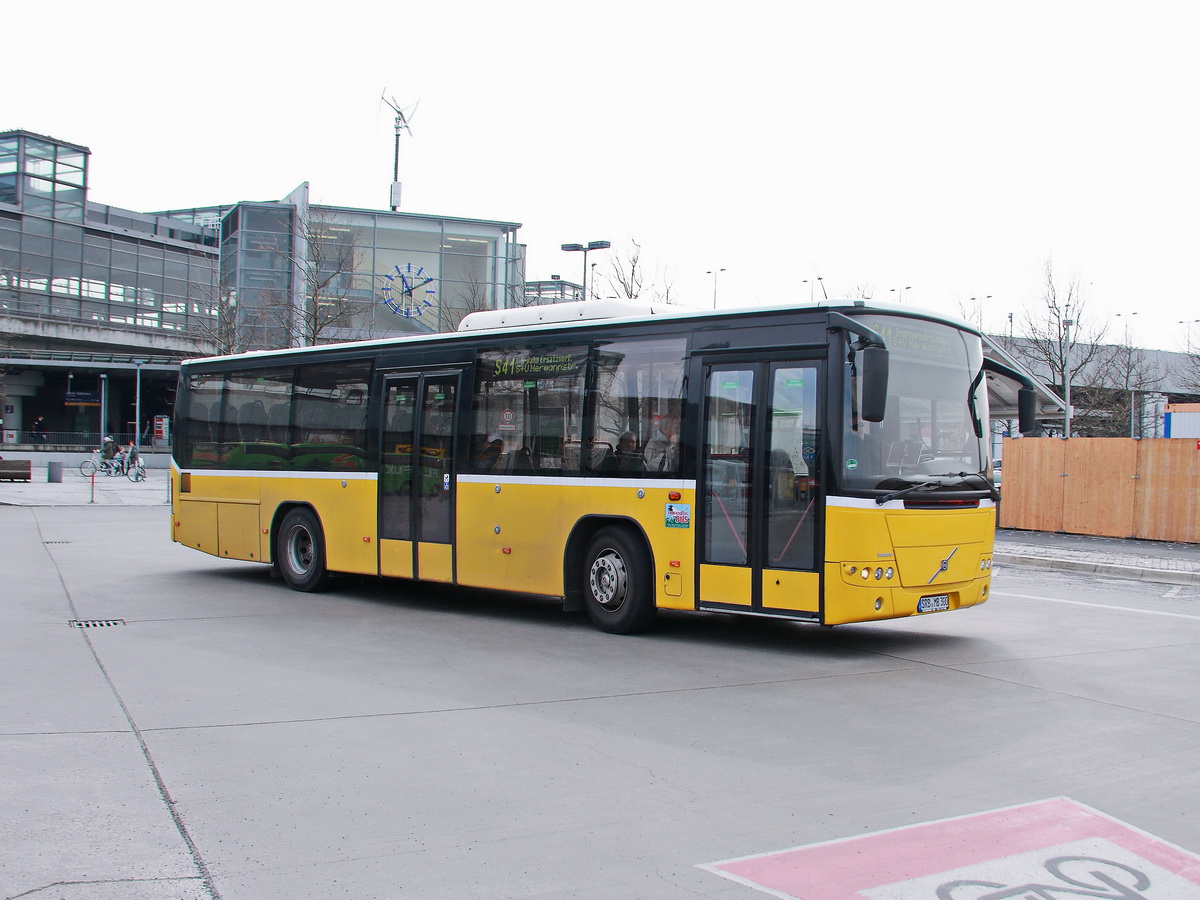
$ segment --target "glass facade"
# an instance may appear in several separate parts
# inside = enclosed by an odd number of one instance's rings
[[[5,430],[19,431],[40,414],[50,421],[52,431],[125,430],[136,388],[132,374],[137,359],[169,359],[453,329],[467,312],[524,304],[524,248],[515,242],[516,223],[310,205],[306,183],[278,202],[249,202],[142,213],[87,201],[89,149],[28,131],[0,132],[0,334],[14,363],[7,381]],[[108,383],[120,389],[103,425],[91,424],[86,408],[64,401],[74,394],[70,374],[93,380],[106,371],[99,355],[129,369],[129,376],[115,373]],[[169,413],[174,377],[165,370],[155,377],[155,411]],[[62,371],[36,361],[58,355]],[[18,393],[19,378],[30,386]]]
[[[523,247],[513,242],[517,224],[310,205],[305,184],[283,201],[141,213],[86,202],[88,149],[19,130],[0,134],[0,313],[192,338],[202,352],[225,352],[454,329],[464,314],[525,303]]]
[[[215,294],[217,247],[216,232],[194,224],[86,202],[88,149],[25,132],[0,134],[0,314],[73,322],[137,331],[186,332],[210,321],[210,304],[196,302],[198,297]]]
[[[82,223],[85,200],[87,163],[89,151],[85,148],[26,133],[5,133],[0,136],[0,203],[23,206],[29,212],[66,221]]]
[[[462,317],[471,312],[513,305],[513,297],[523,296],[521,248],[509,239],[517,226],[512,224],[309,205],[302,199],[294,203],[240,204],[223,219],[221,231],[221,293],[235,309],[240,350],[374,338],[413,333],[453,330]]]

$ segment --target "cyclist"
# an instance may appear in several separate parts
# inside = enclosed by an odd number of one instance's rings
[[[120,449],[111,436],[105,436],[101,450],[102,461],[105,466],[110,467],[117,471],[121,471],[121,462],[122,454]]]

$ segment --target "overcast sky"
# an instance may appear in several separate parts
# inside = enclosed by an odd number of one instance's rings
[[[806,301],[818,275],[831,296],[865,293],[884,301],[904,287],[904,302],[956,314],[984,296],[983,327],[1005,332],[1012,312],[1017,332],[1041,295],[1048,258],[1062,286],[1076,278],[1085,288],[1085,320],[1110,325],[1110,338],[1172,351],[1186,348],[1188,320],[1200,319],[1200,283],[1195,264],[1200,241],[1200,55],[1195,48],[1200,6],[1181,2],[776,2],[480,2],[196,3],[65,3],[26,18],[19,42],[6,42],[7,89],[0,95],[0,129],[23,128],[91,147],[91,200],[141,210],[279,198],[309,180],[314,202],[386,209],[392,173],[393,113],[379,101],[384,91],[406,109],[420,102],[400,146],[404,210],[520,222],[530,278],[580,278],[582,255],[562,253],[561,243],[636,239],[682,303],[712,305],[715,268],[719,304]]]

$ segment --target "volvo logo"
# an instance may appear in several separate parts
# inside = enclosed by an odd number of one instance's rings
[[[956,546],[947,557],[941,561],[938,569],[928,581],[927,584],[931,584],[940,574],[948,570],[948,566],[951,559],[956,553],[958,548]]]

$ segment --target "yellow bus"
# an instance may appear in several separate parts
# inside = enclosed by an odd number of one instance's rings
[[[338,572],[546,595],[587,614],[603,630],[622,634],[645,629],[659,608],[759,615],[833,625],[926,614],[975,606],[989,597],[997,494],[990,479],[987,378],[1019,382],[1023,432],[1033,428],[1033,386],[1024,376],[984,357],[980,334],[967,324],[909,308],[844,301],[797,307],[704,312],[595,301],[472,314],[452,333],[190,360],[181,367],[172,462],[172,539],[221,558],[270,563],[296,591],[320,590]]]

